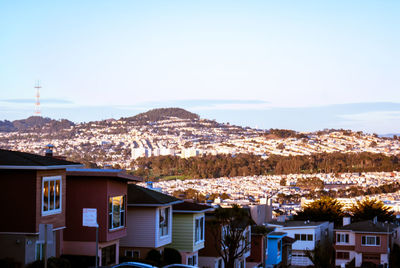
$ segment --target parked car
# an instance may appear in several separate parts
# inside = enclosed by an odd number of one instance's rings
[[[111,267],[113,268],[158,268],[158,267],[143,263],[137,262],[123,262],[125,263],[121,263],[114,266]]]
[[[169,265],[164,266],[161,268],[198,268],[198,267],[190,265],[180,264],[171,264]]]

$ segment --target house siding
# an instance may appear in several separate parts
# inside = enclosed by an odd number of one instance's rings
[[[24,171],[16,170],[1,170],[0,188],[2,191],[0,198],[1,203],[3,204],[2,209],[2,220],[0,222],[0,232],[13,232],[34,233],[38,232],[36,229],[36,196],[38,190],[36,184],[36,171],[22,170]],[[8,218],[13,220],[4,220]]]
[[[153,248],[156,247],[156,236],[156,214],[157,208],[153,207],[128,207],[127,220],[127,236],[123,237],[120,241],[120,247],[149,247]]]
[[[172,242],[171,247],[181,251],[194,251],[194,218],[193,214],[186,214],[174,213],[173,216],[173,229]]]

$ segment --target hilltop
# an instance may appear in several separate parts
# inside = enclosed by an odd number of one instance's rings
[[[6,120],[4,121],[0,121],[0,132],[16,132],[14,131],[23,132],[36,131],[43,132],[48,131],[52,132],[57,131],[68,128],[75,125],[74,123],[66,119],[56,120],[44,117],[38,116],[32,116],[26,119],[11,121]]]
[[[181,108],[156,108],[158,109],[153,109],[143,113],[141,113],[135,116],[126,118],[121,118],[121,119],[129,121],[139,121],[143,122],[144,121],[159,121],[167,119],[173,117],[181,119],[197,120],[200,119],[200,116],[196,114],[190,112]]]

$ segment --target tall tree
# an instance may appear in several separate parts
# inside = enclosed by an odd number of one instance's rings
[[[371,199],[367,197],[361,201],[357,201],[350,209],[352,215],[355,221],[370,220],[377,216],[379,221],[392,221],[395,219],[394,212],[387,206],[381,201],[376,199]]]
[[[299,212],[294,217],[295,220],[301,220],[324,221],[328,221],[333,222],[336,224],[340,223],[343,216],[345,215],[343,211],[343,204],[336,199],[329,197],[321,197],[321,199],[314,200],[314,201],[308,204]]]
[[[215,211],[215,218],[211,223],[211,227],[215,238],[214,242],[217,251],[223,260],[226,268],[235,268],[235,261],[244,256],[244,253],[250,250],[250,232],[248,227],[255,223],[252,221],[249,211],[236,205],[231,208],[217,208]]]

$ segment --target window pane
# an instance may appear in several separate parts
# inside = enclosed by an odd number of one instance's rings
[[[345,236],[345,242],[348,243],[349,241],[349,236],[347,233]]]
[[[312,241],[313,239],[313,235],[312,234],[310,235],[311,234],[307,235],[307,239],[308,241]]]
[[[49,210],[48,205],[48,203],[49,199],[48,201],[49,192],[48,181],[46,181],[44,182],[43,193],[43,211],[47,211]]]
[[[61,182],[60,180],[56,180],[55,198],[55,208],[58,209],[60,208],[60,197],[61,185],[60,187]]]
[[[54,196],[55,190],[54,183],[53,179],[51,182],[50,180],[49,193],[49,204],[50,204],[49,208],[50,210],[54,210],[54,202],[55,194]]]
[[[380,238],[378,235],[376,238],[376,245],[380,245]]]
[[[201,233],[200,238],[202,240],[204,240],[204,217],[202,217],[200,223],[201,223],[200,226],[200,235]]]
[[[362,236],[362,244],[366,244],[366,237],[364,236]]]
[[[301,234],[301,239],[302,241],[306,241],[306,234]]]
[[[300,234],[295,234],[295,238],[296,240],[300,240]]]

